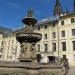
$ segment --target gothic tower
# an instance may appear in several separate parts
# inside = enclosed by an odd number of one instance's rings
[[[73,9],[74,7],[73,12],[75,12],[75,0],[74,1],[74,5]]]
[[[52,14],[56,15],[61,16],[59,15],[63,14],[62,8],[59,0],[56,0],[56,3],[54,9],[54,13]]]

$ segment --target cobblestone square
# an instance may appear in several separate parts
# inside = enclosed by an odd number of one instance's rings
[[[75,75],[75,67],[70,66],[69,72],[68,75]]]

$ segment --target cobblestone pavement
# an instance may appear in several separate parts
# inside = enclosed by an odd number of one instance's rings
[[[70,67],[68,75],[75,75],[75,67]]]

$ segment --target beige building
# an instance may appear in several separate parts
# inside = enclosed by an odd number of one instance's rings
[[[58,17],[53,17],[46,19],[44,19],[40,21],[37,23],[35,28],[34,31],[42,34],[42,38],[40,42],[37,43],[36,48],[36,53],[39,54],[39,52],[42,56],[44,61],[46,61],[48,58],[48,56],[56,55],[54,56],[58,57],[58,55],[61,59],[63,56],[64,55],[66,55],[67,59],[68,58],[71,65],[75,65],[75,13],[73,13],[71,14]],[[10,33],[9,35],[5,36],[3,36],[5,35],[1,33],[0,36],[0,58],[1,58],[0,60],[3,61],[16,61],[17,63],[20,53],[20,45],[18,41],[17,42],[15,33]]]
[[[16,39],[15,35],[13,33],[9,33],[6,35],[3,33],[1,33],[0,36],[0,61],[18,61],[19,56],[20,52],[20,45],[18,41]]]
[[[58,57],[58,55],[61,59],[63,56],[64,55],[68,58],[71,65],[75,65],[75,13],[72,13],[72,14],[61,16],[55,20],[53,18],[53,21],[50,19],[48,23],[48,19],[44,19],[41,21],[39,22],[42,22],[37,24],[39,24],[36,28],[36,32],[38,32],[42,34],[42,38],[40,42],[38,42],[36,47],[37,53],[39,53],[45,56],[46,57],[47,55],[47,57],[52,55],[53,54]],[[52,53],[53,52],[55,53]]]
[[[69,60],[70,65],[71,65],[75,66],[75,13],[70,14],[70,13],[67,12],[67,13],[63,15],[63,12],[61,7],[60,4],[59,0],[57,0],[56,3],[54,11],[54,15],[58,17],[52,17],[45,19],[40,20],[36,25],[34,31],[42,34],[42,38],[41,41],[36,44],[36,54],[41,54],[42,57],[41,62],[48,62],[48,57],[54,55],[57,57],[62,58],[64,54]],[[6,34],[2,33],[0,35],[0,61],[15,61],[15,62],[19,61],[18,59],[20,55],[20,43],[16,40],[16,36],[15,33],[11,32],[13,33],[8,33],[8,35],[4,36]],[[58,7],[59,7],[59,9],[55,8]],[[59,13],[57,12],[58,10],[59,12]]]
[[[41,54],[43,58],[42,61],[46,62],[44,61],[48,60],[48,56],[56,55],[54,56],[58,57],[58,55],[61,59],[63,56],[64,55],[69,59],[70,65],[75,65],[75,13],[73,13],[71,14],[58,17],[53,17],[46,19],[44,19],[40,21],[37,23],[35,28],[34,31],[42,34],[42,38],[40,42],[37,43],[36,48],[36,53],[39,54],[39,53]],[[5,37],[3,33],[1,33],[0,36],[0,60],[3,61],[13,61],[17,62],[20,54],[20,43],[16,40],[16,36],[15,33],[10,33],[6,36]]]

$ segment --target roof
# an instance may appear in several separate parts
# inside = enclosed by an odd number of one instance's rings
[[[5,35],[3,36],[5,36],[11,32],[12,32],[12,29],[7,28],[0,26],[0,33],[3,34]]]
[[[36,26],[46,24],[53,22],[58,22],[58,20],[61,20],[67,18],[75,17],[75,13],[69,13],[71,14],[66,14],[62,16],[54,16],[47,18],[41,20],[37,22]]]
[[[53,17],[46,18],[39,21],[38,21],[36,25],[40,25],[53,22],[56,21],[60,20],[59,19],[59,17],[57,16],[51,16]]]
[[[59,16],[60,21],[62,19],[68,18],[75,17],[75,11],[74,13],[66,14],[62,16]]]

